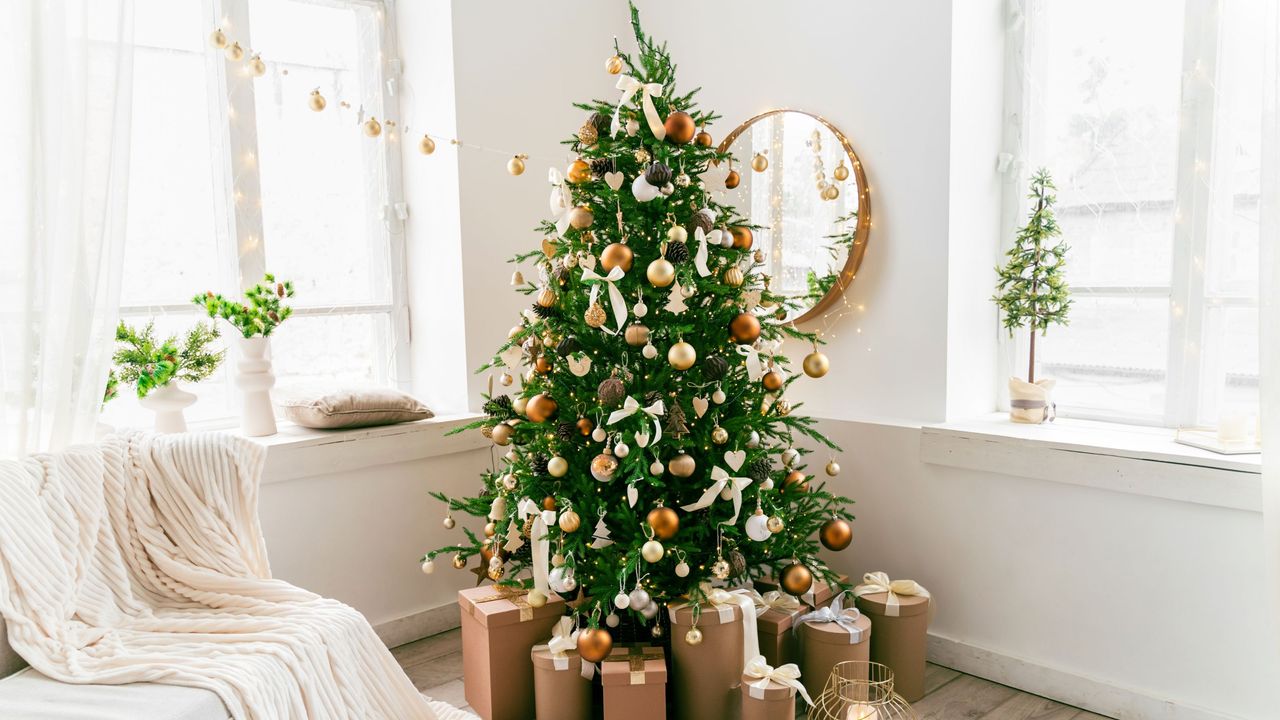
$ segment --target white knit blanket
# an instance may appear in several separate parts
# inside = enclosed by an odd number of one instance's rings
[[[39,671],[62,682],[115,684],[145,681],[206,688],[220,696],[233,718],[254,720],[378,718],[401,720],[448,718],[456,713],[421,697],[360,613],[347,606],[272,578],[257,517],[258,482],[266,451],[257,443],[223,434],[134,435],[109,437],[100,444],[0,463],[0,605],[14,649]]]

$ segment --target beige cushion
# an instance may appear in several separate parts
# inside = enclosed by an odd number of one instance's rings
[[[433,418],[433,412],[414,397],[390,388],[361,388],[329,391],[322,394],[300,395],[277,401],[286,419],[304,427],[326,429],[375,426]]]

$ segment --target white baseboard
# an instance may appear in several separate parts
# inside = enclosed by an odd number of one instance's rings
[[[928,658],[933,663],[1119,720],[1242,720],[1238,717],[1169,699],[1162,699],[1131,688],[1121,687],[1105,681],[972,645],[958,640],[930,633],[928,641]]]
[[[387,647],[392,648],[459,627],[460,623],[460,612],[456,601],[443,605],[418,611],[402,617],[379,623],[373,627],[375,632]]]

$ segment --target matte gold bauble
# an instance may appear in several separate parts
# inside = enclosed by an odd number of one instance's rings
[[[809,488],[807,481],[807,477],[803,471],[797,470],[792,470],[785,478],[784,483],[784,487],[788,488],[792,488],[800,492],[807,492]]]
[[[838,185],[828,185],[822,190],[821,195],[824,200],[833,200],[837,199],[840,193]]]
[[[669,114],[664,123],[666,134],[666,140],[677,145],[687,144],[693,139],[696,132],[696,126],[692,117],[687,113],[680,111],[676,111]]]
[[[814,378],[820,378],[824,376],[828,373],[830,364],[827,356],[819,351],[815,350],[804,357],[802,365],[805,374]]]
[[[224,52],[227,59],[233,61],[243,60],[244,52],[238,42],[234,42],[225,48]]]
[[[580,206],[572,209],[569,214],[569,221],[571,226],[576,229],[583,230],[591,227],[594,221],[594,215],[590,208],[584,206]]]
[[[696,461],[688,454],[682,452],[667,462],[667,469],[673,476],[684,478],[690,477],[696,469]]]
[[[460,555],[455,555],[452,561],[452,566],[456,569],[460,570],[466,568],[466,560]]]
[[[540,608],[546,605],[548,601],[548,596],[543,592],[534,587],[529,592],[526,599],[529,605],[534,608]]]
[[[840,518],[832,518],[822,525],[819,535],[821,543],[829,550],[840,551],[848,547],[852,539],[852,529],[850,523]]]
[[[513,428],[505,423],[501,423],[492,428],[492,439],[494,443],[500,446],[506,446],[511,443],[514,432]]]
[[[554,291],[549,288],[542,288],[536,298],[536,302],[540,307],[548,308],[554,305],[556,301],[556,295]]]
[[[687,241],[688,237],[688,231],[683,227],[678,225],[674,225],[668,229],[667,236],[671,242],[682,243]]]
[[[656,540],[649,540],[643,544],[641,551],[642,558],[647,562],[652,563],[656,563],[660,561],[664,554],[664,549],[661,543]]]
[[[647,278],[654,287],[664,288],[672,284],[675,278],[675,268],[669,261],[661,257],[649,263],[646,273]]]
[[[700,146],[706,147],[710,147],[713,142],[712,136],[704,130],[697,133],[695,137],[695,143]]]
[[[623,68],[623,60],[617,55],[606,58],[605,67],[607,74],[615,75],[620,74]]]
[[[671,366],[679,370],[686,370],[693,366],[697,358],[697,353],[693,346],[688,343],[683,341],[679,341],[670,348],[668,352],[668,360]]]
[[[558,525],[563,532],[569,533],[576,532],[579,528],[581,523],[579,515],[571,509],[561,514],[558,521]]]
[[[323,111],[327,104],[326,100],[317,88],[310,93],[308,104],[312,111],[318,112]]]
[[[595,328],[599,328],[603,326],[607,319],[606,313],[600,302],[594,302],[584,313],[584,322],[590,327]]]
[[[265,62],[261,59],[259,55],[256,54],[250,58],[247,66],[252,74],[257,77],[262,77],[266,72],[267,68]]]
[[[617,458],[607,450],[604,452],[594,457],[590,464],[590,472],[595,479],[601,482],[607,482],[612,480],[618,468],[619,464]]]
[[[646,520],[649,526],[653,529],[655,537],[661,540],[668,540],[677,534],[679,527],[679,516],[673,508],[659,506],[648,513]]]
[[[435,142],[431,137],[424,135],[419,144],[419,150],[421,154],[428,155],[432,154],[436,148]]]
[[[607,629],[590,627],[580,631],[578,635],[577,646],[580,657],[585,661],[591,663],[597,663],[609,656],[613,646],[613,640]]]
[[[508,162],[506,167],[509,174],[513,176],[519,176],[525,171],[526,167],[524,159],[519,155],[514,155]]]
[[[537,423],[545,422],[553,418],[558,410],[558,403],[549,395],[545,393],[541,393],[530,399],[526,407],[525,413],[527,418],[531,421]]]
[[[590,435],[594,428],[594,423],[588,418],[581,418],[577,421],[576,426],[580,434],[585,437]]]
[[[742,226],[736,226],[730,229],[730,233],[733,241],[732,247],[739,250],[748,250],[752,247],[754,239],[753,234],[750,228]]]
[[[452,529],[456,526],[456,522],[451,515],[446,515],[442,523],[445,529]]]
[[[811,571],[801,563],[792,563],[784,568],[780,575],[780,582],[783,590],[792,595],[799,596],[807,592],[813,584],[813,577]]]
[[[741,270],[735,265],[727,268],[724,273],[722,279],[725,285],[732,287],[740,287],[744,281],[744,276]]]
[[[545,354],[540,354],[536,359],[534,365],[534,369],[537,374],[546,375],[551,371],[551,364],[548,358]]]
[[[212,32],[209,39],[212,46],[218,49],[222,49],[226,47],[228,42],[227,37],[219,27]]]
[[[735,170],[730,170],[726,177],[724,182],[726,188],[731,190],[736,188],[740,183],[740,174]]]
[[[621,267],[624,272],[630,272],[633,262],[634,254],[630,247],[622,243],[615,242],[608,245],[603,249],[600,255],[600,263],[605,271],[610,271],[615,267]]]
[[[644,324],[633,324],[628,326],[624,334],[624,338],[628,345],[635,347],[645,346],[648,342],[650,337],[650,330]]]
[[[837,167],[833,171],[833,176],[836,181],[844,181],[848,179],[849,175],[849,169],[844,165],[844,161],[842,159]]]
[[[757,172],[764,172],[768,167],[769,163],[767,157],[761,153],[756,153],[752,159],[751,164],[752,169]]]
[[[580,184],[591,180],[592,176],[590,165],[581,159],[576,159],[570,165],[567,171],[566,176],[569,182],[575,184]]]
[[[750,313],[744,312],[738,314],[730,323],[729,330],[732,338],[738,345],[749,345],[759,338],[761,330],[758,318]]]
[[[781,373],[770,369],[762,378],[762,384],[767,391],[774,392],[780,390],[784,384],[784,379]]]
[[[376,137],[380,135],[382,131],[382,125],[375,117],[371,117],[363,124],[363,132],[369,137]]]

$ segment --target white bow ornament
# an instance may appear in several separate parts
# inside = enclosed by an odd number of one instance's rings
[[[647,407],[642,406],[633,397],[627,396],[622,407],[612,412],[606,420],[606,425],[612,425],[637,413],[641,413],[651,419],[654,425],[654,436],[652,442],[656,443],[661,439],[662,435],[661,425],[658,418],[665,414],[665,406],[663,400],[659,399]],[[643,449],[649,442],[647,435],[644,443],[639,442],[640,433],[636,433],[637,442]]]
[[[767,664],[766,658],[760,654],[747,662],[743,673],[756,679],[748,684],[748,692],[752,698],[762,699],[771,681],[792,689],[792,694],[799,693],[809,705],[813,703],[804,686],[799,680],[801,673],[796,663],[787,663],[775,668]]]
[[[861,642],[863,638],[863,629],[857,625],[857,621],[861,615],[856,607],[843,608],[843,599],[846,593],[841,593],[832,601],[831,605],[806,614],[797,618],[793,626],[793,632],[798,632],[798,628],[804,623],[835,623],[848,632],[849,644],[856,644]]]
[[[534,518],[529,535],[531,543],[531,558],[534,587],[545,595],[549,595],[550,591],[548,582],[549,570],[550,544],[548,529],[545,515],[534,501],[528,498],[523,498],[518,504],[518,515],[523,519],[532,515]]]
[[[552,636],[546,644],[534,646],[533,651],[547,650],[551,655],[555,669],[561,671],[568,669],[568,652],[576,650],[579,631],[576,629],[574,619],[568,615],[560,618],[557,624],[553,627]]]
[[[548,170],[548,180],[552,183],[552,187],[549,199],[549,206],[552,214],[555,219],[557,234],[563,236],[570,226],[569,219],[569,211],[573,206],[572,196],[560,171],[554,167]]]
[[[751,478],[745,477],[732,477],[723,469],[717,466],[712,469],[711,476],[714,482],[709,486],[695,503],[680,508],[688,513],[709,507],[713,504],[716,498],[724,491],[728,492],[735,508],[732,517],[720,523],[732,525],[738,520],[743,500],[741,491],[751,484]]]
[[[887,593],[887,598],[885,602],[885,615],[892,617],[900,616],[900,603],[899,596],[917,596],[924,597],[929,604],[929,611],[932,612],[933,606],[930,593],[922,586],[912,580],[891,580],[887,574],[882,571],[864,574],[863,583],[855,587],[852,591],[856,597],[878,593]]]
[[[604,276],[599,275],[591,268],[583,267],[581,277],[582,282],[592,284],[588,306],[593,305],[597,300],[601,282],[607,286],[614,317],[618,329],[612,331],[604,328],[610,334],[615,334],[621,330],[627,319],[628,312],[625,300],[615,283],[623,278],[625,273],[621,266],[616,266]]]
[[[641,92],[641,105],[648,124],[657,141],[665,139],[665,127],[652,101],[652,97],[662,97],[663,89],[662,85],[658,83],[642,83],[631,76],[623,75],[617,80],[616,89],[622,90],[622,95],[612,119],[610,131],[611,136],[616,135],[620,127],[620,111],[634,96],[637,92]]]
[[[695,253],[694,262],[697,271],[701,277],[710,276],[712,272],[708,265],[708,243],[718,244],[723,233],[721,229],[714,229],[709,233],[704,232],[701,227],[697,227],[694,233],[697,248]]]

